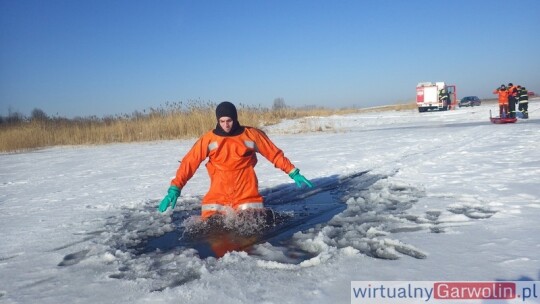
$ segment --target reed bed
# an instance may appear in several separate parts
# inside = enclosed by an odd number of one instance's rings
[[[0,123],[0,152],[13,152],[59,145],[87,145],[123,142],[131,142],[165,140],[197,137],[216,126],[215,110],[216,104],[197,102],[183,103],[168,103],[157,109],[151,109],[143,113],[137,112],[130,115],[120,115],[101,118],[93,117],[69,119],[59,117],[34,119],[24,119],[15,123]],[[293,119],[311,116],[325,116],[358,112],[360,109],[343,109],[335,110],[317,107],[303,108],[293,108],[287,107],[276,109],[249,106],[240,104],[238,108],[240,122],[244,125],[262,127],[277,123],[284,119]]]

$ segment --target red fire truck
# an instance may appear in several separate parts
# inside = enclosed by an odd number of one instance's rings
[[[457,99],[456,96],[456,85],[447,85],[443,82],[422,82],[417,84],[416,91],[416,101],[418,108],[419,112],[425,112],[429,110],[446,110],[455,109]],[[440,92],[444,88],[448,93],[451,99],[445,104],[440,98]]]

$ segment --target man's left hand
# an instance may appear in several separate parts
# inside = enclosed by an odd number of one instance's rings
[[[289,175],[295,182],[297,186],[297,187],[301,188],[302,186],[302,184],[306,184],[310,189],[311,187],[312,189],[313,185],[309,180],[299,173],[300,170],[296,168],[289,173]]]

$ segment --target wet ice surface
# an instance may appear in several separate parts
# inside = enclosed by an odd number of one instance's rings
[[[312,259],[319,260],[320,250],[305,245],[301,238],[292,235],[312,229],[319,231],[326,226],[328,221],[345,210],[350,200],[362,190],[369,191],[370,186],[383,177],[371,175],[365,171],[342,177],[335,176],[311,180],[318,187],[308,190],[295,189],[294,185],[280,186],[264,191],[269,213],[246,214],[242,216],[229,215],[217,221],[204,222],[199,219],[198,198],[191,201],[197,205],[193,210],[172,213],[167,231],[161,229],[165,223],[153,226],[159,231],[151,231],[146,219],[142,219],[140,210],[125,210],[123,216],[116,221],[109,222],[109,227],[114,227],[113,238],[111,245],[113,250],[129,253],[129,265],[134,264],[137,259],[142,264],[147,263],[148,256],[158,260],[163,256],[176,256],[182,258],[187,254],[191,257],[201,259],[200,263],[211,263],[216,258],[221,258],[228,252],[236,251],[245,252],[251,257],[263,261],[271,261],[273,266],[281,264],[302,265],[308,265]],[[139,278],[140,267],[121,265],[118,273],[112,274],[111,278],[135,280]],[[197,278],[194,271],[185,273],[186,277],[179,280],[178,268],[171,268],[171,275],[175,277],[175,284],[184,283]],[[147,207],[147,213],[155,213],[156,201],[150,201]],[[391,206],[391,213],[398,213],[407,207]],[[394,246],[389,244],[371,245],[380,249]],[[165,286],[156,285],[156,290],[172,286],[166,282]],[[186,202],[181,200],[179,204],[190,205]],[[388,258],[380,253],[377,257]],[[182,268],[186,266],[179,263],[178,267]],[[342,242],[341,247],[348,247]],[[381,211],[388,209],[382,206]],[[161,272],[160,277],[166,277]],[[134,237],[126,238],[129,234]],[[154,220],[151,216],[147,220]],[[397,246],[402,249],[403,244]],[[158,268],[162,270],[161,264]]]
[[[65,302],[94,303],[192,303],[313,302],[324,303],[349,302],[350,280],[494,280],[539,279],[540,228],[537,224],[540,213],[540,141],[539,120],[534,118],[506,126],[489,124],[488,106],[438,113],[391,112],[291,121],[267,130],[273,140],[316,186],[313,190],[296,189],[293,181],[262,159],[256,169],[266,204],[283,222],[258,231],[266,217],[242,219],[230,218],[222,223],[224,236],[231,237],[241,247],[229,252],[226,245],[199,241],[211,238],[208,227],[198,221],[200,199],[208,187],[208,180],[202,167],[185,188],[174,212],[158,213],[156,209],[181,158],[193,144],[191,140],[91,147],[60,147],[0,156],[0,303],[54,303]],[[289,135],[307,124],[325,132]],[[531,113],[539,108],[537,103],[531,102]]]

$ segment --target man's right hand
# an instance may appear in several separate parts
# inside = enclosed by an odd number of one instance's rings
[[[169,206],[171,207],[171,210],[176,206],[177,200],[181,193],[181,189],[175,186],[170,186],[168,190],[168,193],[161,202],[158,207],[158,210],[162,213],[166,211]]]

